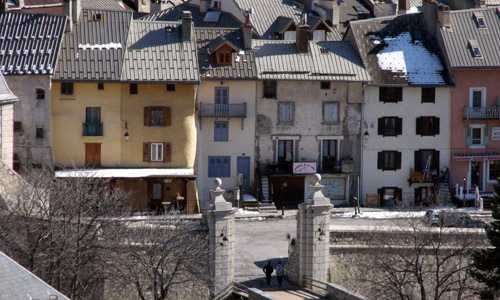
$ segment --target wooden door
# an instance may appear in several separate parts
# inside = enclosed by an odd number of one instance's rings
[[[101,144],[97,143],[86,143],[85,146],[85,164],[88,166],[100,166],[101,164]]]

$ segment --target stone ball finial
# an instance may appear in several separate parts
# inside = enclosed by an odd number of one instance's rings
[[[221,186],[222,182],[223,181],[219,178],[215,178],[213,182],[213,183],[216,188],[219,188]]]
[[[317,173],[313,175],[315,183],[315,185],[318,185],[320,183],[321,179],[321,175]]]

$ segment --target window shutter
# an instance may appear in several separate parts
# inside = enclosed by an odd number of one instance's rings
[[[223,88],[222,91],[222,98],[223,104],[228,104],[229,102],[229,88]]]
[[[401,169],[401,165],[402,153],[400,152],[396,152],[395,163],[395,167],[396,171],[397,169]]]
[[[433,122],[434,129],[433,131],[434,135],[439,135],[440,133],[440,118],[435,117],[434,120],[434,124]]]
[[[143,143],[143,162],[149,162],[150,160],[150,143]]]
[[[397,118],[396,121],[396,135],[402,135],[402,118]]]
[[[395,197],[400,201],[398,202],[402,204],[402,189],[398,188],[397,188],[395,192]]]
[[[228,123],[226,122],[222,123],[221,124],[221,136],[224,141],[228,141]]]
[[[382,189],[377,189],[377,193],[379,196],[379,202],[380,206],[384,206],[384,200],[383,198],[384,194],[384,190]]]
[[[431,169],[433,170],[437,170],[438,172],[437,176],[438,174],[439,176],[440,164],[440,152],[436,150],[434,150],[433,153]]]
[[[421,153],[421,151],[415,151],[414,154],[414,163],[415,165],[414,170],[419,172],[422,171]]]
[[[395,100],[396,102],[400,102],[402,101],[403,93],[403,88],[397,87],[399,88],[394,88],[394,94]]]
[[[385,119],[383,118],[379,118],[378,121],[378,135],[384,135],[385,127]]]
[[[423,118],[420,117],[416,118],[416,133],[418,136],[418,134],[422,135],[422,119]]]
[[[164,126],[171,126],[171,108],[169,107],[163,107],[163,122]]]
[[[385,102],[386,100],[386,88],[382,87],[379,87],[379,101],[381,102]]]
[[[150,126],[151,124],[151,108],[149,107],[144,107],[144,126]]]
[[[377,169],[383,169],[384,163],[384,156],[383,152],[378,152],[377,167]]]
[[[163,159],[164,162],[171,162],[171,144],[169,143],[163,143],[164,152]]]
[[[470,128],[466,128],[466,146],[470,146],[472,143],[472,128],[468,127]]]
[[[483,131],[483,141],[482,145],[487,146],[489,143],[489,127],[484,127],[482,133]]]

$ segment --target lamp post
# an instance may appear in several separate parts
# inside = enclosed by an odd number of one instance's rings
[[[467,179],[464,175],[463,182],[464,180],[464,187],[463,185],[464,189],[464,197],[465,199],[465,195],[467,192],[466,179]]]

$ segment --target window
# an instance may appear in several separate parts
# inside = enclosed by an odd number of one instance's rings
[[[100,13],[95,13],[97,14],[93,14],[93,21],[96,22],[102,22],[103,20],[103,15]]]
[[[266,98],[276,98],[277,92],[277,81],[273,80],[264,80],[263,83],[263,93],[264,91],[263,97]]]
[[[278,105],[278,114],[279,112],[278,120],[278,124],[289,124],[293,125],[294,119],[294,102],[279,102]]]
[[[278,140],[278,153],[277,158],[278,168],[282,169],[283,170],[290,169],[291,171],[293,160],[294,162],[294,141],[292,140]]]
[[[435,103],[435,88],[422,88],[422,92],[421,103]]]
[[[380,196],[381,202],[381,206],[391,207],[395,205],[400,204],[402,201],[402,189],[395,187],[384,187],[380,189],[378,189],[378,193]]]
[[[171,92],[175,91],[175,84],[167,84],[166,87],[167,92]]]
[[[290,40],[295,41],[296,39],[296,31],[285,31],[283,39],[286,40]]]
[[[83,135],[86,136],[102,136],[103,134],[103,127],[101,121],[101,108],[99,107],[86,107],[86,122],[84,125],[84,131]]]
[[[22,122],[18,121],[15,121],[14,124],[14,131],[18,131],[16,132],[22,131]]]
[[[323,102],[323,122],[326,124],[337,124],[339,119],[338,114],[339,103],[337,102]]]
[[[101,123],[101,108],[99,107],[86,107],[86,123]]]
[[[474,12],[474,16],[476,20],[478,28],[486,28],[486,25],[483,13],[479,12]]]
[[[170,107],[144,107],[144,125],[147,126],[170,126],[171,124],[171,111]]]
[[[214,124],[214,141],[222,141],[227,142],[228,140],[228,121],[215,121]]]
[[[39,139],[43,139],[44,137],[44,130],[43,126],[37,126],[36,129],[36,138]]]
[[[71,82],[62,82],[61,85],[61,95],[73,95],[74,91],[73,87],[73,83]]]
[[[393,151],[382,151],[378,153],[378,157],[377,168],[383,170],[394,170],[401,169],[401,152]]]
[[[97,89],[100,90],[104,90],[104,83],[98,83]]]
[[[387,136],[394,136],[401,135],[402,133],[402,118],[394,117],[383,117],[378,119],[378,135]]]
[[[171,143],[160,143],[154,142],[156,143],[143,143],[143,162],[171,162]]]
[[[472,52],[473,57],[476,58],[482,58],[482,53],[477,40],[469,40],[469,45]]]
[[[436,117],[420,117],[416,119],[416,133],[417,135],[426,136],[434,136],[439,134],[440,130],[440,125],[439,123],[440,119]]]
[[[40,100],[45,99],[45,90],[40,88],[37,88],[36,91],[36,99]]]
[[[337,148],[337,140],[322,140],[322,170],[325,171],[331,171],[335,170],[337,163],[337,154],[336,156]]]
[[[229,87],[215,87],[215,104],[220,105],[225,105],[229,104]]]
[[[470,107],[478,108],[485,107],[486,103],[486,88],[484,87],[473,87],[475,88],[470,88]]]
[[[217,51],[218,63],[221,64],[230,64],[231,62],[231,51],[227,50],[219,50],[221,51]]]
[[[230,177],[231,172],[230,169],[230,156],[209,156],[208,159],[209,163],[208,170],[208,177]]]
[[[440,168],[439,163],[440,165],[440,152],[436,150],[419,150],[414,152],[414,161],[415,171],[424,171],[424,170],[428,171],[435,170],[437,175]]]
[[[496,182],[500,177],[500,160],[496,160],[494,161],[489,161],[489,181],[494,181]]]
[[[467,128],[466,129],[466,145],[472,147],[479,147],[477,146],[483,147],[488,145],[489,143],[489,128],[485,126],[479,125],[472,125],[471,127]]]
[[[379,90],[379,99],[381,102],[388,103],[394,103],[402,101],[402,88],[400,87],[380,87]]]
[[[215,0],[213,3],[213,8],[217,10],[221,10],[221,1],[219,1]]]
[[[325,30],[315,30],[313,33],[313,40],[318,41],[324,41],[325,39],[326,33],[325,35]]]
[[[130,84],[130,93],[131,95],[135,95],[138,94],[138,84]]]
[[[330,89],[331,83],[328,81],[323,81],[320,83],[320,87],[322,90],[326,90],[324,89],[328,90]]]

